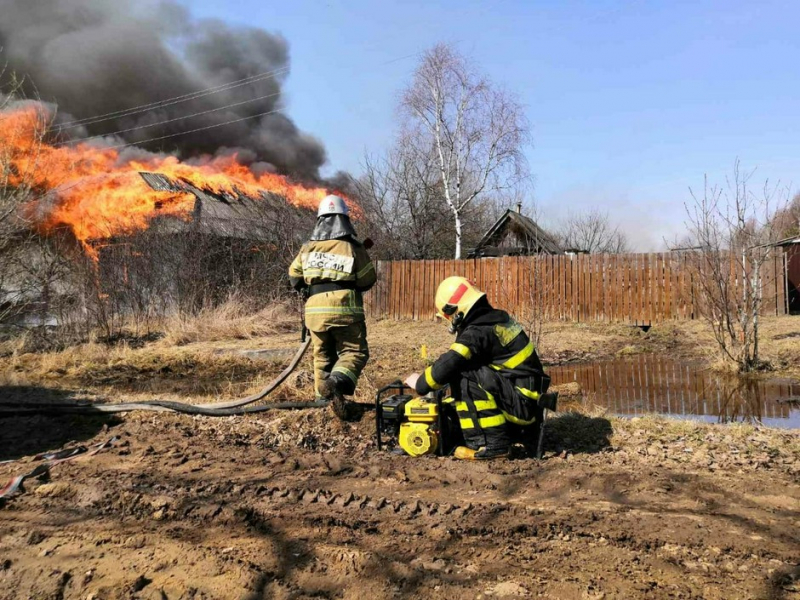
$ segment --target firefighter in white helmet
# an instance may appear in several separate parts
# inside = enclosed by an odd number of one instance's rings
[[[353,394],[359,377],[369,357],[362,293],[370,289],[376,282],[376,271],[363,244],[357,240],[355,231],[350,221],[348,207],[341,197],[329,194],[319,205],[317,222],[309,241],[304,245],[290,266],[289,273],[292,286],[307,297],[305,308],[305,322],[312,338],[315,375],[316,396],[332,400],[334,411],[341,419],[347,417],[345,397]]]
[[[455,457],[469,459],[488,459],[506,455],[512,441],[528,427],[542,418],[542,411],[538,404],[539,396],[547,391],[550,379],[545,373],[533,344],[521,326],[507,312],[491,307],[485,294],[465,278],[455,276],[446,278],[439,286],[434,300],[438,315],[450,323],[451,332],[456,334],[455,344],[421,374],[413,374],[405,381],[423,395],[449,384],[466,444],[455,449]]]

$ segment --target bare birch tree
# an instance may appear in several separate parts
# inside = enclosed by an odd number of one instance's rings
[[[566,249],[577,250],[593,254],[601,253],[614,254],[630,252],[630,245],[627,237],[619,227],[611,224],[608,213],[594,207],[585,213],[570,213],[558,230],[558,234],[562,247]]]
[[[686,224],[691,238],[694,276],[698,286],[701,314],[711,328],[723,359],[735,364],[742,373],[759,368],[759,317],[762,305],[764,287],[768,284],[765,266],[775,250],[771,245],[780,238],[780,232],[773,225],[775,213],[784,210],[790,196],[789,191],[779,185],[771,186],[767,180],[757,192],[749,185],[754,172],[743,172],[738,159],[734,165],[732,176],[724,186],[709,185],[707,177],[701,195],[690,190],[692,201],[685,205],[687,216]]]
[[[522,107],[514,97],[493,85],[487,78],[477,73],[473,65],[450,46],[440,44],[426,52],[402,98],[401,107],[407,118],[407,140],[418,148],[434,148],[443,196],[454,221],[455,231],[455,259],[461,258],[465,211],[482,194],[503,192],[514,188],[528,178],[528,169],[523,150],[529,139],[529,126]]]
[[[431,152],[420,154],[415,147],[406,144],[402,138],[383,156],[376,157],[366,156],[364,163],[364,175],[356,182],[359,198],[371,228],[368,234],[376,243],[379,250],[378,257],[423,259],[439,255],[442,247],[441,231],[446,229],[449,222],[447,214],[442,212],[441,187],[439,181],[439,172]]]

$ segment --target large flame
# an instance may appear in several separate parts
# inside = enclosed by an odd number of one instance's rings
[[[56,145],[43,142],[41,134],[47,120],[47,113],[40,104],[31,103],[0,112],[0,159],[11,167],[10,185],[28,185],[51,197],[46,209],[37,211],[36,225],[41,232],[47,234],[60,227],[68,227],[91,254],[92,243],[115,236],[133,233],[147,227],[151,217],[165,215],[189,218],[196,199],[191,193],[156,191],[149,188],[137,173],[142,171],[157,172],[174,179],[182,179],[205,191],[258,198],[263,191],[279,194],[294,206],[315,209],[323,197],[332,192],[325,188],[308,186],[292,182],[285,177],[273,173],[255,174],[246,166],[239,163],[236,156],[210,157],[190,165],[172,156],[140,151],[134,153],[110,148],[108,143],[81,142],[70,145]]]

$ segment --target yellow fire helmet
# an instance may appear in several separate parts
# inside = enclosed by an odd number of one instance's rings
[[[458,276],[451,276],[441,282],[436,292],[435,305],[438,315],[455,324],[461,321],[478,300],[486,294],[477,288],[468,279]]]

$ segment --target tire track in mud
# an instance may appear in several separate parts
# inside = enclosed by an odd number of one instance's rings
[[[400,522],[413,519],[408,526],[418,530],[446,525],[453,534],[464,537],[480,537],[489,535],[508,540],[537,538],[541,540],[606,545],[633,551],[649,552],[668,546],[679,546],[691,553],[702,551],[708,542],[699,532],[679,540],[632,525],[648,518],[633,507],[620,505],[613,511],[574,506],[562,508],[528,506],[515,501],[493,501],[458,504],[412,499],[393,499],[386,496],[340,492],[312,485],[240,484],[230,482],[222,485],[206,486],[157,486],[161,492],[178,492],[179,496],[171,511],[159,505],[154,518],[151,504],[139,493],[126,497],[108,497],[96,508],[107,517],[116,514],[142,519],[178,522],[185,519],[207,523],[242,523],[245,513],[253,511],[287,520],[302,520],[311,516],[334,517],[345,527],[349,519],[363,522],[373,518]],[[780,554],[763,549],[726,547],[726,556],[744,560],[754,552],[764,559],[781,558]],[[712,512],[702,515],[711,520],[720,517]],[[198,499],[191,499],[198,492],[204,495]],[[295,507],[305,507],[295,514]],[[231,502],[230,495],[236,496],[237,500]]]
[[[349,528],[363,524],[368,519],[376,517],[404,522],[415,530],[445,526],[450,535],[456,538],[492,539],[504,544],[535,540],[540,543],[575,544],[586,546],[599,546],[637,553],[649,553],[667,551],[692,558],[707,554],[708,543],[700,536],[693,540],[670,540],[632,534],[635,529],[625,522],[630,519],[639,520],[641,516],[627,508],[618,513],[605,515],[598,511],[548,510],[507,502],[467,503],[463,505],[437,502],[394,500],[381,496],[361,495],[300,486],[262,486],[255,490],[257,497],[270,499],[272,503],[265,507],[249,506],[245,511],[248,515],[275,513],[281,518],[291,518],[288,509],[298,506],[318,506],[322,513],[335,513],[335,519],[328,524]],[[724,548],[724,560],[745,562],[752,558],[754,549],[736,548],[728,546]],[[756,552],[761,560],[784,559],[788,558],[762,548]],[[325,515],[302,513],[301,518],[311,519]]]

